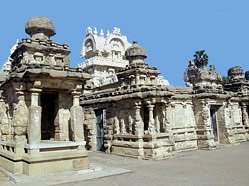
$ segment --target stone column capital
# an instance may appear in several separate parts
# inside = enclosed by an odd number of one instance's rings
[[[73,95],[73,106],[79,106],[79,102],[81,93],[82,92],[76,91],[75,90],[70,93]]]
[[[36,106],[40,105],[39,104],[39,97],[42,90],[37,88],[32,88],[29,90],[31,93],[31,105]]]
[[[248,107],[247,106],[247,104],[243,102],[242,101],[241,106],[244,108]]]
[[[70,93],[74,96],[80,96],[81,94],[81,92],[77,91],[75,91],[75,90]]]
[[[135,108],[141,108],[142,103],[140,102],[142,101],[137,101],[139,102],[135,102]]]
[[[28,90],[32,93],[40,93],[42,90],[43,89],[35,88],[31,88]]]
[[[151,110],[153,109],[155,105],[151,104],[147,105],[147,107],[150,111]]]

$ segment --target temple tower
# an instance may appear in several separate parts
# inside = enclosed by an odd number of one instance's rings
[[[108,31],[105,37],[102,28],[99,35],[95,26],[94,31],[89,27],[88,27],[86,32],[86,36],[83,42],[82,46],[81,55],[86,60],[78,66],[92,75],[92,81],[95,87],[98,87],[109,84],[114,83],[118,81],[116,74],[118,71],[124,69],[129,63],[129,62],[125,55],[125,51],[132,45],[128,41],[126,36],[122,36],[120,29],[115,27],[112,33]],[[169,82],[159,75],[156,79],[157,84],[164,85],[169,85]]]
[[[121,35],[120,29],[115,27],[112,33],[108,32],[106,36],[104,34],[102,28],[99,35],[96,26],[93,31],[89,26],[86,32],[86,36],[84,40],[82,45],[81,56],[85,58],[85,61],[79,65],[81,67],[87,72],[92,75],[92,81],[96,88],[97,87],[115,82],[117,82],[117,78],[115,72],[123,68],[128,65],[128,61],[124,58],[125,50],[131,45],[128,41],[126,36]]]

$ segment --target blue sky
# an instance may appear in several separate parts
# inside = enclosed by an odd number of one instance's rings
[[[240,65],[245,71],[249,70],[249,60],[247,56],[249,49],[249,1],[245,0],[187,0],[156,0],[152,1],[142,0],[126,0],[122,1],[112,0],[94,0],[90,1],[76,0],[67,1],[65,0],[13,0],[11,1],[1,1],[0,12],[1,25],[0,34],[0,65],[2,66],[9,54],[9,49],[15,42],[17,38],[23,38],[28,37],[24,30],[25,25],[30,16],[46,16],[50,17],[56,28],[57,33],[52,39],[59,43],[67,43],[71,51],[70,57],[72,67],[83,61],[80,57],[80,49],[85,35],[85,31],[88,26],[102,28],[104,31],[111,30],[116,26],[121,28],[121,33],[127,36],[129,41],[136,41],[147,50],[148,54],[147,63],[158,68],[164,77],[169,80],[172,85],[184,86],[183,75],[189,61],[192,57],[195,51],[205,49],[209,57],[209,65],[214,64],[216,68],[222,75],[226,75],[229,67]]]

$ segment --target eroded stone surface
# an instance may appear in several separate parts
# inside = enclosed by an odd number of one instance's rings
[[[55,30],[51,21],[46,17],[31,17],[26,26],[25,30],[31,37],[18,42],[11,52],[10,69],[5,68],[3,73],[7,74],[4,80],[0,80],[1,85],[0,106],[0,137],[1,167],[9,171],[14,174],[23,174],[36,176],[51,173],[68,171],[86,169],[89,167],[88,156],[85,148],[82,107],[79,106],[79,95],[83,92],[82,88],[91,77],[89,74],[82,72],[82,68],[70,68],[68,55],[70,52],[67,45],[54,42],[48,39],[55,34]]]
[[[145,59],[147,55],[146,51],[135,42],[131,47],[126,38],[122,36],[119,29],[115,28],[112,33],[105,37],[102,31],[97,36],[97,30],[88,29],[86,39],[83,44],[82,55],[87,59],[87,63],[81,65],[77,68],[70,68],[68,55],[70,52],[67,45],[55,43],[48,38],[55,33],[53,24],[46,18],[37,17],[30,20],[25,28],[31,37],[18,42],[11,53],[10,68],[0,74],[0,138],[1,166],[14,174],[41,175],[47,172],[61,172],[69,170],[88,168],[88,157],[86,149],[145,159],[158,159],[172,156],[182,151],[199,149],[214,149],[220,144],[236,144],[249,139],[249,122],[248,117],[249,103],[248,94],[249,90],[248,73],[242,78],[243,70],[239,67],[230,68],[226,82],[222,82],[220,74],[212,64],[207,70],[208,57],[204,50],[196,52],[194,60],[190,61],[184,75],[187,86],[183,87],[167,86],[158,82],[160,71],[146,63]],[[94,72],[100,73],[107,69],[111,71],[110,78],[116,77],[105,84],[95,84],[101,81]],[[106,80],[108,76],[101,74],[101,78]],[[106,69],[97,69],[105,64]],[[124,62],[119,67],[117,62]],[[114,64],[109,63],[114,59]]]
[[[155,83],[160,72],[155,68],[148,65],[143,61],[147,56],[144,49],[136,43],[126,51],[126,58],[129,59],[129,65],[117,73],[118,83],[94,89],[92,94],[83,95],[81,103],[86,116],[84,122],[86,123],[85,128],[90,132],[85,136],[88,144],[87,148],[93,150],[99,150],[99,139],[103,141],[103,145],[101,149],[105,152],[146,159],[158,159],[171,156],[179,152],[187,150],[202,149],[214,149],[219,144],[236,144],[240,142],[248,140],[248,105],[246,95],[246,91],[237,90],[228,88],[244,82],[243,87],[245,87],[247,81],[244,79],[230,81],[222,87],[221,76],[212,64],[207,71],[208,58],[204,51],[195,54],[196,59],[190,63],[185,73],[185,81],[187,81],[187,87],[183,87],[161,86]],[[99,138],[98,127],[95,125],[98,124],[99,111],[102,111],[104,133],[103,138]],[[244,97],[237,97],[243,92]]]

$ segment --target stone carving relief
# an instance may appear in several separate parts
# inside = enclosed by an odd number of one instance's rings
[[[119,121],[117,117],[115,116],[113,123],[114,122],[113,124],[114,126],[114,134],[119,134],[120,132]]]
[[[216,70],[214,65],[210,65],[210,71],[209,69],[210,75],[210,79],[213,80],[217,80],[221,81],[222,79],[221,75],[218,71],[217,73],[217,70]]]
[[[121,40],[119,39],[115,39],[115,38],[111,40],[109,44],[109,45],[111,52],[112,58],[113,60],[117,59],[121,59],[123,58],[122,54],[123,54],[125,49]]]
[[[126,128],[125,122],[124,119],[120,119],[120,129],[122,134],[123,134],[127,133]]]
[[[7,109],[8,109],[6,104],[5,104],[3,99],[1,97],[0,100],[0,136],[1,140],[5,141],[7,140],[7,136],[11,134],[11,129],[7,113]]]
[[[204,127],[211,127],[210,116],[210,105],[209,105],[207,100],[202,100],[201,106],[202,108],[202,114],[204,125]]]
[[[128,117],[128,131],[130,134],[134,134],[133,130],[134,132],[134,125],[133,120],[130,114]]]
[[[93,44],[92,40],[88,39],[85,43],[85,49],[86,47],[85,51],[88,52],[93,50]]]
[[[28,123],[28,117],[22,117],[24,116],[28,116],[29,114],[29,113],[28,109],[24,100],[24,96],[22,95],[23,96],[19,96],[19,102],[16,104],[14,104],[13,119],[13,123],[15,138],[15,140],[19,141],[24,140],[26,140],[27,127]]]
[[[114,27],[113,34],[119,36],[121,36],[121,29],[116,27]]]

